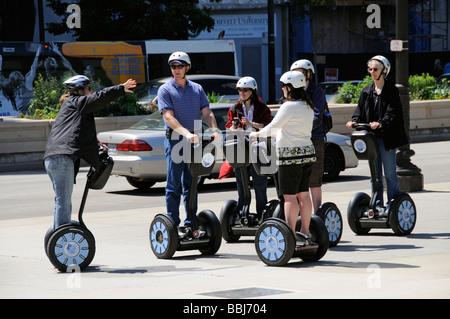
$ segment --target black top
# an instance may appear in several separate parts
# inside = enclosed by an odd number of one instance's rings
[[[105,107],[111,102],[123,95],[125,91],[123,85],[116,85],[118,86],[109,87],[86,96],[74,95],[70,95],[63,103],[57,116],[54,124],[49,135],[44,156],[44,159],[53,155],[67,155],[73,158],[77,156],[96,168],[100,165],[99,155],[99,149],[93,112]]]
[[[405,130],[403,112],[398,89],[395,85],[388,81],[386,81],[383,87],[381,94],[377,95],[374,88],[374,82],[363,89],[356,108],[352,117],[352,121],[359,123],[367,123],[377,121],[383,126],[379,129],[376,129],[374,132],[378,137],[383,139],[386,150],[390,150],[399,147],[408,143],[408,138]]]

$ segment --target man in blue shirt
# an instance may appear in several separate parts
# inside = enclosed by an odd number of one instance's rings
[[[202,124],[202,115],[207,124],[214,132],[214,142],[221,142],[222,138],[222,134],[218,128],[214,115],[209,106],[209,102],[203,88],[198,84],[190,81],[185,77],[191,66],[190,56],[183,52],[173,52],[169,58],[168,63],[171,69],[173,78],[165,84],[160,87],[158,91],[158,104],[159,112],[163,115],[166,127],[165,150],[167,165],[166,204],[168,214],[172,217],[176,225],[180,224],[179,212],[179,208],[181,196],[181,188],[183,193],[183,199],[187,217],[184,224],[189,227],[190,222],[188,214],[188,206],[190,187],[192,177],[190,174],[185,156],[187,156],[182,152],[188,148],[182,143],[199,143],[199,138],[196,133],[201,132]],[[195,204],[195,212],[197,209],[197,198]]]

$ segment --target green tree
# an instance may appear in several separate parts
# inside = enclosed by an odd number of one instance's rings
[[[55,23],[47,23],[47,30],[55,36],[69,32],[73,32],[78,41],[100,41],[135,40],[157,39],[184,40],[197,35],[204,30],[210,31],[214,25],[214,21],[211,17],[211,10],[207,8],[199,8],[197,0],[94,0],[75,0],[71,2],[80,5],[81,13],[81,27],[69,30],[66,24],[67,18],[70,14],[66,12],[68,4],[65,0],[46,0],[48,6],[61,18],[61,22]],[[209,0],[216,3],[222,0]]]

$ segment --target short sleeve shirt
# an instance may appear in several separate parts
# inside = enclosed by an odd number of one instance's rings
[[[183,127],[192,132],[199,127],[195,126],[195,121],[201,121],[202,117],[201,110],[204,108],[209,106],[209,101],[201,85],[191,81],[187,80],[186,87],[184,88],[176,83],[173,78],[158,89],[158,107],[161,114],[167,110],[172,110],[175,117]],[[168,129],[169,127],[167,123],[165,125]]]

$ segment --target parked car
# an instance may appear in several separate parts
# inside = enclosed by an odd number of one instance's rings
[[[230,103],[235,103],[239,98],[236,88],[236,84],[241,77],[236,76],[205,74],[195,74],[193,75],[186,75],[187,79],[200,84],[203,88],[206,94],[212,94],[212,92],[223,99],[219,102]],[[135,89],[134,92],[139,100],[139,103],[144,104],[149,104],[153,102],[157,96],[157,92],[160,87],[171,79],[171,77],[161,77],[142,84]]]
[[[338,90],[342,85],[346,83],[351,82],[351,84],[356,85],[361,82],[364,82],[361,80],[353,80],[349,81],[343,81],[323,82],[319,83],[318,86],[319,86],[324,90],[326,97],[327,102],[332,102],[333,98],[337,95],[338,91]]]
[[[150,188],[157,182],[165,182],[167,171],[164,144],[165,130],[163,117],[159,112],[155,112],[127,129],[98,133],[98,139],[109,148],[109,153],[115,162],[112,174],[126,177],[127,181],[133,186],[140,189]],[[326,172],[324,176],[325,180],[331,180],[337,178],[341,171],[347,168],[358,166],[358,161],[352,149],[350,140],[348,136],[332,133],[327,133],[327,141],[325,167]],[[225,103],[210,104],[219,127],[225,135],[225,125],[227,121],[227,113],[232,104]],[[217,153],[217,159],[211,175],[207,178],[217,178],[223,161],[223,154]]]

